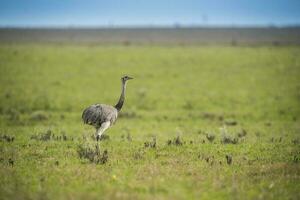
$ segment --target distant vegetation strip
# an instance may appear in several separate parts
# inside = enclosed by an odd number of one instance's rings
[[[256,28],[214,28],[209,28],[51,28],[0,28],[0,43],[30,43],[34,42],[47,43],[70,43],[113,44],[129,45],[134,44],[170,44],[191,45],[205,44],[238,45],[257,45],[261,44],[274,45],[300,45],[300,27],[294,27],[278,28],[274,27]]]

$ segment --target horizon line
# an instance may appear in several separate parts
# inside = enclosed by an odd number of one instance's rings
[[[153,29],[157,28],[176,29],[197,28],[300,28],[300,23],[290,24],[284,24],[282,25],[274,24],[222,24],[224,25],[218,24],[189,24],[191,25],[178,24],[174,23],[176,24],[168,25],[154,25],[150,24],[146,25],[79,25],[25,25],[1,25],[0,23],[0,29],[137,29],[141,28],[142,29],[153,28]]]

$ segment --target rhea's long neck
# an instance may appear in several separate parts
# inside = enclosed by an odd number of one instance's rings
[[[122,82],[122,91],[118,102],[115,106],[115,108],[119,111],[120,111],[124,103],[125,99],[126,84],[126,82]]]

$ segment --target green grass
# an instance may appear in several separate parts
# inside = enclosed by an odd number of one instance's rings
[[[300,177],[300,80],[300,47],[235,47],[207,46],[203,47],[181,46],[126,46],[50,45],[0,45],[0,52],[0,199],[257,199],[299,199]],[[81,114],[83,109],[93,103],[104,103],[114,105],[119,97],[121,86],[120,78],[124,73],[136,78],[128,83],[125,105],[122,110],[122,115],[114,126],[105,132],[109,139],[100,142],[100,154],[107,150],[109,159],[103,164],[96,164],[86,159],[79,159],[78,150],[80,145],[87,146],[93,149],[96,143],[91,138],[94,133],[94,128],[81,124]],[[221,141],[225,138],[238,139],[236,144],[226,144]],[[232,156],[232,164],[227,164],[226,155]],[[245,136],[237,136],[243,129],[247,132]],[[55,135],[45,139],[48,130]],[[175,141],[177,136],[182,144],[177,146]],[[214,136],[211,142],[206,137]],[[152,146],[156,137],[156,147]]]

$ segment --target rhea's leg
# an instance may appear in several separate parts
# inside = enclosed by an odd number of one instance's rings
[[[100,128],[97,129],[96,133],[96,137],[97,141],[99,141],[101,137],[101,136],[108,127],[109,129],[110,124],[109,120],[108,122],[105,122],[101,124]]]
[[[99,129],[101,128],[99,127],[94,127],[96,128],[95,137],[97,139]]]

